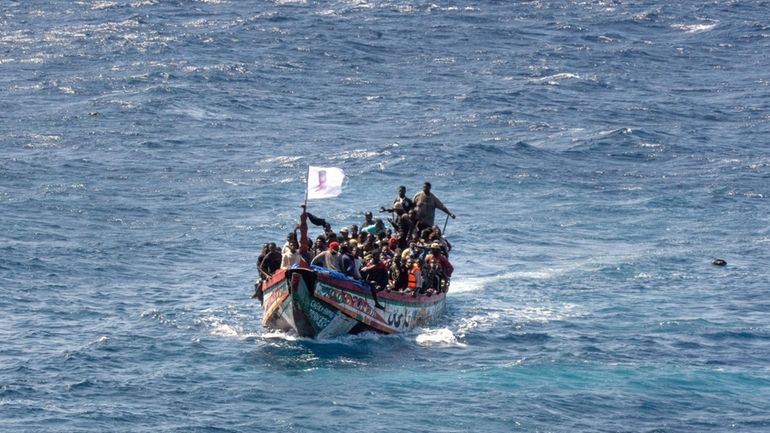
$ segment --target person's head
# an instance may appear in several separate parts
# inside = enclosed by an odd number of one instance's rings
[[[366,211],[364,215],[366,221],[371,221],[373,216],[372,212],[370,211]]]
[[[398,191],[398,196],[403,198],[404,196],[405,198],[406,191],[406,187],[402,185],[403,186],[399,186]]]
[[[384,223],[381,218],[377,218],[376,220],[375,218],[375,226],[379,228],[384,227]]]
[[[271,242],[269,245],[269,250],[273,251],[278,249],[276,244]]]
[[[296,233],[294,232],[289,232],[286,237],[287,241],[291,242],[295,240],[296,240]]]
[[[433,242],[430,246],[431,253],[435,254],[436,253],[440,252],[441,248],[440,244],[436,242]]]
[[[425,194],[429,194],[431,191],[431,183],[427,181],[423,183],[423,189],[422,189]]]
[[[340,229],[339,234],[342,239],[345,240],[349,238],[349,232],[348,228],[344,227]]]
[[[358,226],[354,224],[354,225],[351,226],[350,231],[350,236],[353,237],[357,237],[358,235]]]
[[[329,243],[328,248],[333,252],[337,252],[339,249],[339,243],[335,241],[333,241]]]
[[[350,247],[348,243],[346,242],[342,242],[344,243],[340,244],[339,249],[340,253],[345,254],[349,254],[350,252]]]

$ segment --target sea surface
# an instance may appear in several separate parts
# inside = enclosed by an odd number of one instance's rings
[[[336,0],[324,1],[148,0],[0,1],[0,432],[770,432],[770,1],[494,1]],[[457,219],[445,224],[455,271],[444,316],[430,326],[392,337],[372,333],[315,342],[261,327],[261,305],[251,298],[261,243],[282,241],[297,221],[308,164],[343,168],[347,177],[340,197],[309,202],[309,210],[340,227],[361,222],[364,212],[389,204],[401,184],[412,196],[426,179]]]

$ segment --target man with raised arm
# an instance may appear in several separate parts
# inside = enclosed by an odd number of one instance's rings
[[[454,219],[456,216],[447,209],[444,205],[431,191],[431,183],[426,181],[423,186],[423,190],[416,194],[412,200],[417,211],[418,223],[420,228],[430,227],[434,226],[435,210],[440,209]]]

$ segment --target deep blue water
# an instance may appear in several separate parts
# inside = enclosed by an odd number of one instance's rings
[[[419,1],[186,1],[132,0],[60,2],[0,0],[0,432],[337,432],[768,432],[770,421],[770,2],[534,1],[423,2]],[[260,305],[251,299],[258,248],[265,241],[281,241],[296,220],[308,164],[343,167],[348,177],[341,197],[311,202],[311,210],[340,226],[360,222],[364,211],[388,204],[401,183],[413,194],[425,179],[458,218],[447,224],[455,272],[445,317],[428,328],[397,336],[364,335],[316,342],[262,329]],[[727,260],[726,268],[710,265],[715,256]]]

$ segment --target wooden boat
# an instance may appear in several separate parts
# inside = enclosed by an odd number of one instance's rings
[[[326,338],[369,331],[391,334],[406,331],[426,324],[443,314],[445,310],[446,292],[416,295],[385,290],[377,292],[377,299],[384,309],[376,308],[369,285],[323,267],[311,266],[278,271],[268,279],[261,283],[263,313],[262,323],[264,327],[294,332],[300,336],[312,338]]]

